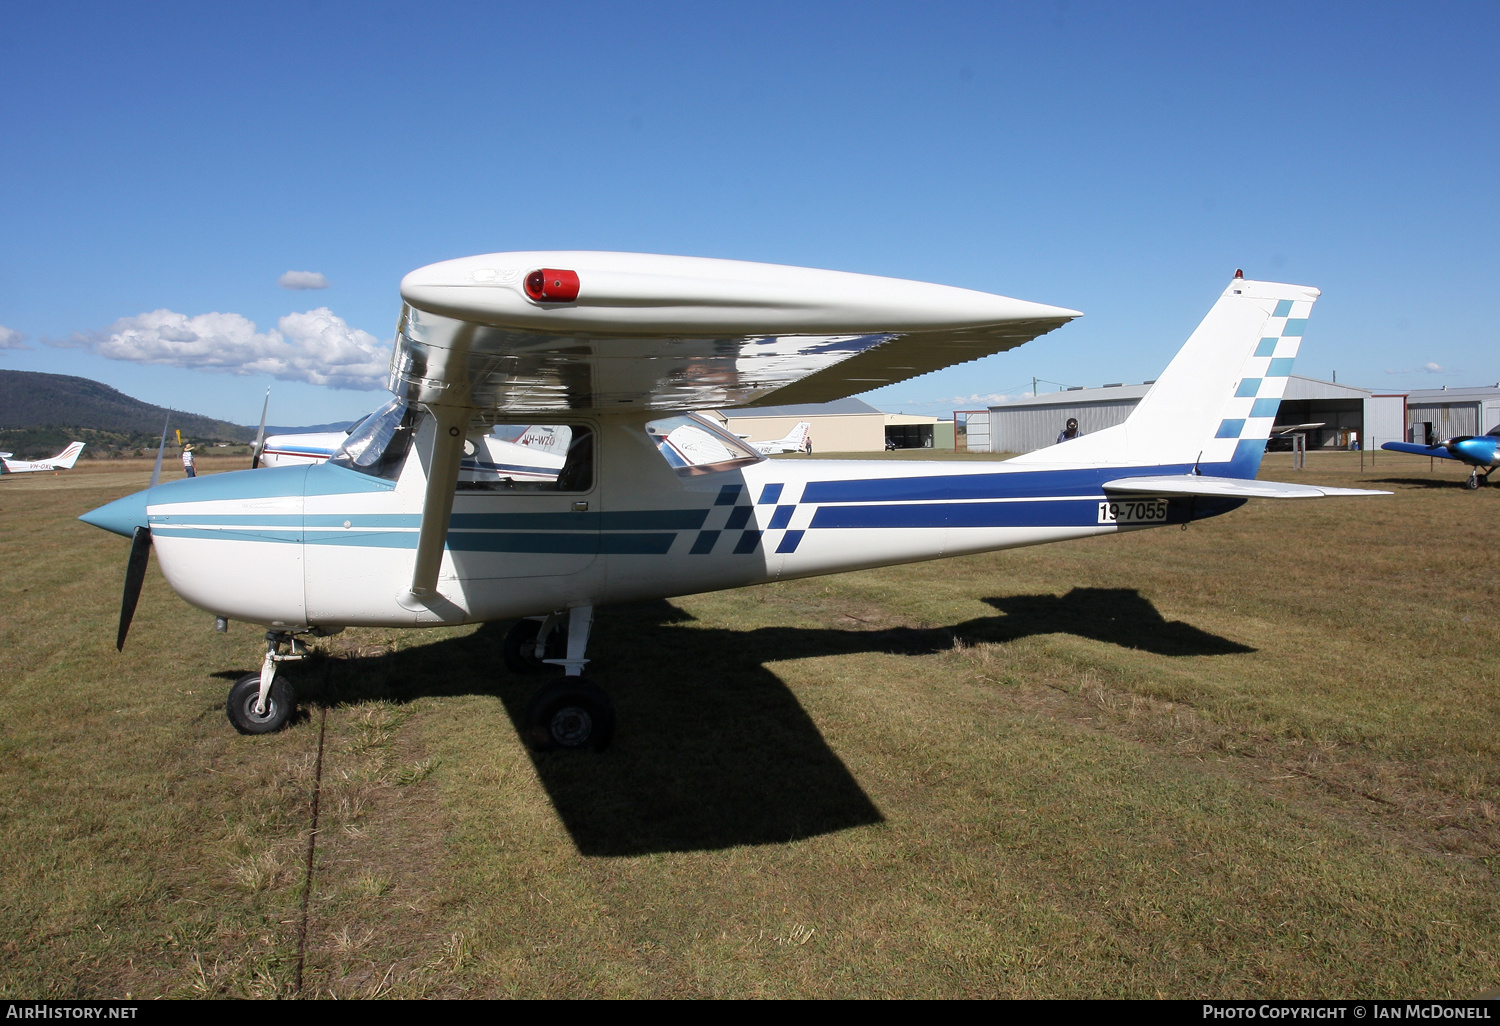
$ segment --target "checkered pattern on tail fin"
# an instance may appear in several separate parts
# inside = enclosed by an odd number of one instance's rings
[[[1213,438],[1205,442],[1201,462],[1231,464],[1227,476],[1253,478],[1256,474],[1310,316],[1314,299],[1280,299],[1276,305],[1251,356],[1245,361],[1233,394],[1226,401]]]
[[[1202,474],[1254,478],[1312,308],[1320,293],[1315,288],[1235,278],[1124,423],[1018,457],[1015,462],[1058,466],[1133,467],[1199,467]]]

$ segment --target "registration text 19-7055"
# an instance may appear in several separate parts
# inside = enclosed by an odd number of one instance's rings
[[[1162,523],[1166,521],[1168,513],[1168,501],[1163,498],[1148,498],[1117,501],[1102,501],[1098,503],[1098,524],[1133,524]]]

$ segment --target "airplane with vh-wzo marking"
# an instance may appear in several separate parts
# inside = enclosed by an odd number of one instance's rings
[[[63,470],[72,468],[85,445],[83,442],[73,441],[68,444],[62,452],[53,457],[38,461],[15,460],[11,452],[0,452],[0,474],[12,474]]]
[[[327,462],[212,475],[162,484],[88,512],[83,521],[132,538],[117,644],[123,645],[153,546],[169,584],[186,600],[220,618],[268,626],[262,668],[235,683],[226,706],[234,727],[250,734],[279,729],[294,709],[294,689],[280,665],[303,656],[305,640],[351,626],[414,627],[516,619],[503,650],[512,668],[563,673],[534,696],[522,722],[528,741],[540,749],[602,748],[614,728],[614,709],[605,691],[582,677],[595,607],[1196,521],[1228,512],[1250,499],[1383,493],[1254,480],[1317,289],[1235,278],[1126,422],[999,463],[770,460],[695,410],[829,401],[1016,347],[1080,316],[1072,310],[947,286],[829,271],[710,259],[595,252],[525,252],[468,257],[426,266],[406,276],[389,380],[394,397],[350,433]],[[484,466],[494,446],[527,431],[546,431],[557,462],[516,473]]]

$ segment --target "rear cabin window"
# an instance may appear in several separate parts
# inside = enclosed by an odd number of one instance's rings
[[[594,476],[594,432],[589,426],[578,424],[494,424],[479,422],[472,426],[466,438],[457,489],[463,492],[584,492],[592,489]]]
[[[764,458],[741,440],[700,415],[686,414],[648,422],[645,427],[648,436],[666,461],[682,476],[716,472],[759,462]]]

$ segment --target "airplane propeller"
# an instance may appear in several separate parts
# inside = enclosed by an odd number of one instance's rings
[[[251,469],[257,469],[263,454],[264,448],[265,430],[269,399],[270,389],[268,388],[263,406],[263,410],[259,428],[254,445],[252,453]]]
[[[128,559],[117,636],[117,651],[122,651],[133,618],[145,577],[152,545],[150,527],[135,527],[133,535],[131,549]]]
[[[151,533],[149,526],[136,526],[133,532],[131,549],[128,557],[117,636],[117,651],[122,651],[138,602],[144,581],[152,545]],[[160,481],[165,445],[170,418],[169,412],[162,434],[149,488],[154,488]]]

